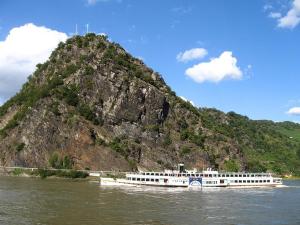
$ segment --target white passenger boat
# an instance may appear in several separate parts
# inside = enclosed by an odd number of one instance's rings
[[[282,186],[282,179],[277,177],[273,177],[271,173],[258,173],[236,172],[221,172],[215,171],[210,168],[204,171],[200,172],[196,170],[189,171],[184,169],[184,164],[178,164],[178,170],[166,170],[163,172],[147,172],[127,173],[126,178],[122,179],[104,178],[100,178],[100,185],[131,185],[135,186],[142,185],[154,186],[175,187],[255,187],[266,186],[277,187]]]

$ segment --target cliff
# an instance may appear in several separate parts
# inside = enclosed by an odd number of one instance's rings
[[[232,112],[226,114],[214,109],[196,108],[176,95],[158,73],[149,68],[140,60],[133,57],[118,44],[109,42],[106,37],[89,34],[85,36],[75,36],[60,44],[46,63],[37,66],[37,70],[31,75],[18,94],[5,103],[0,109],[0,149],[1,165],[14,166],[69,168],[103,170],[124,170],[173,168],[179,162],[183,162],[190,168],[212,167],[227,170],[273,171],[279,173],[300,173],[300,146],[299,137],[290,138],[290,134],[300,133],[300,125],[289,123],[276,123],[269,121],[254,121]]]

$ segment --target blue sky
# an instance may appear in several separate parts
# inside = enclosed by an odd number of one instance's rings
[[[16,46],[15,42],[9,42],[8,37],[13,28],[19,28],[27,24],[33,24],[31,35],[35,35],[36,27],[43,27],[60,32],[59,38],[65,39],[63,35],[70,36],[75,32],[75,26],[77,23],[79,33],[83,35],[86,31],[86,24],[89,24],[89,31],[97,33],[106,33],[111,40],[119,43],[134,56],[142,58],[148,66],[159,72],[177,94],[184,97],[200,107],[213,107],[226,112],[233,111],[247,116],[253,119],[268,119],[276,121],[300,121],[300,0],[253,0],[249,1],[233,0],[201,0],[197,1],[181,0],[148,1],[144,0],[79,0],[75,1],[52,0],[47,1],[29,0],[25,1],[7,0],[0,0],[0,61],[0,89],[0,104],[18,90],[34,67],[30,66],[15,72],[22,58],[5,64],[9,51],[14,52],[23,51],[22,45],[29,46],[22,38],[22,33],[15,39],[22,43],[16,51],[12,51]],[[49,51],[53,49],[52,44],[47,52],[40,57],[34,56],[25,56],[34,63],[44,60]],[[39,38],[42,42],[48,38]]]

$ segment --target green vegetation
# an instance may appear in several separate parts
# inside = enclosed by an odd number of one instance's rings
[[[25,171],[23,169],[19,168],[15,168],[12,172],[13,175],[15,176],[19,176],[25,173]]]
[[[56,152],[54,152],[49,159],[49,163],[52,168],[59,169],[72,169],[73,165],[73,163],[72,159],[68,156],[60,157],[58,153]]]
[[[275,125],[275,130],[276,130],[282,134],[290,138],[300,142],[300,125],[294,124],[296,123],[286,122],[281,122],[283,123],[278,123],[276,127]]]
[[[238,163],[234,160],[227,160],[229,161],[225,161],[224,166],[225,166],[225,170],[231,172],[237,172],[239,171],[239,167]]]
[[[189,154],[191,151],[191,149],[185,146],[181,148],[180,156],[183,157],[185,155]]]
[[[42,178],[43,179],[53,176],[54,177],[69,178],[73,179],[80,178],[86,178],[88,175],[88,173],[82,171],[70,170],[56,170],[42,169],[38,169],[32,170],[20,168],[17,168],[12,171],[12,175],[17,176],[23,175],[33,176],[37,176]]]
[[[86,178],[88,175],[88,173],[80,171],[72,170],[53,170],[41,169],[37,169],[39,170],[34,170],[31,174],[31,175],[40,176],[42,179],[53,176],[57,177],[68,178],[74,179],[79,178]]]
[[[115,151],[126,157],[128,155],[126,155],[128,147],[127,146],[125,143],[122,143],[121,139],[117,137],[116,137],[109,143],[109,147]]]
[[[64,87],[62,90],[62,96],[65,100],[67,103],[68,104],[72,106],[77,106],[79,102],[79,96],[78,98],[79,88],[75,85],[69,85],[68,87]]]
[[[172,144],[172,140],[169,134],[167,135],[166,136],[163,142],[163,146],[166,146],[164,147],[171,145]]]
[[[70,75],[76,72],[79,68],[79,67],[74,64],[69,64],[71,65],[67,65],[66,68],[62,73],[62,77],[65,78],[69,77]]]
[[[182,129],[184,130],[181,130],[180,135],[181,140],[188,140],[193,143],[197,145],[198,146],[203,148],[204,146],[205,137],[199,134],[195,134],[186,129]]]
[[[244,116],[231,112],[227,113],[226,118],[225,114],[215,109],[202,109],[200,117],[205,127],[209,128],[217,134],[215,137],[221,136],[228,137],[237,141],[240,149],[240,154],[246,159],[246,169],[253,172],[260,171],[271,171],[280,174],[286,174],[291,173],[294,175],[300,174],[300,143],[297,134],[300,129],[300,125],[288,122],[282,123],[275,123],[271,121],[254,121]],[[295,138],[289,138],[294,134]],[[227,121],[223,122],[225,117]],[[230,167],[233,163],[229,163]],[[219,141],[216,139],[212,141]]]
[[[95,115],[91,109],[87,104],[81,103],[78,107],[78,111],[80,115],[84,117],[86,119],[92,122],[93,122],[94,125],[103,125],[103,120]]]
[[[19,143],[18,145],[17,143],[16,150],[18,152],[19,152],[23,150],[25,146],[25,143]]]
[[[155,132],[159,132],[159,125],[153,124],[148,124],[150,125],[146,125],[144,128],[145,130]]]

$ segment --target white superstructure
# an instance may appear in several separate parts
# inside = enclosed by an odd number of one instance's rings
[[[221,172],[215,171],[209,168],[207,170],[200,172],[195,171],[197,170],[189,171],[185,171],[182,164],[179,164],[179,169],[175,171],[167,170],[163,172],[149,172],[127,173],[125,179],[101,178],[101,185],[145,185],[154,186],[177,187],[191,187],[195,186],[200,187],[237,187],[274,186],[278,186],[282,185],[282,179],[273,177],[270,173],[257,173],[235,172]]]

